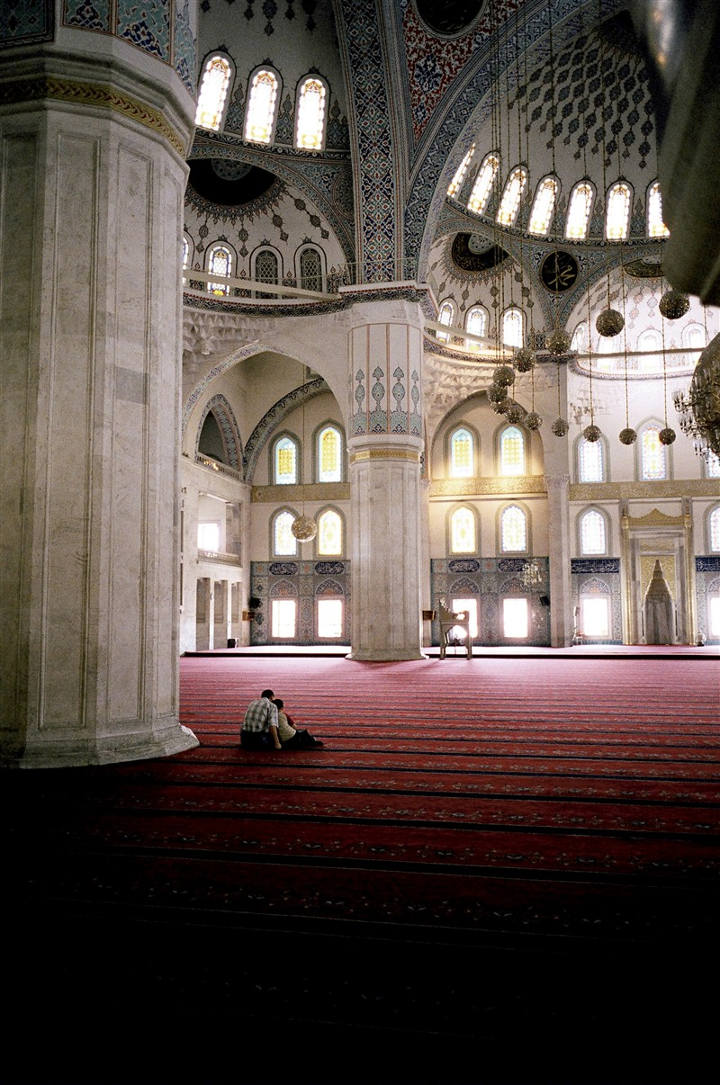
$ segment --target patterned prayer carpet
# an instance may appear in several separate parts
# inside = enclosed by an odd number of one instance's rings
[[[81,1025],[85,1049],[99,1058],[111,1028],[120,1080],[138,1080],[137,1028],[156,1039],[170,1029],[175,1042],[154,1052],[168,1079],[245,1080],[678,1082],[714,1081],[715,977],[717,971],[720,850],[720,665],[708,656],[688,659],[487,659],[369,664],[340,659],[192,658],[181,661],[181,715],[202,745],[171,759],[86,769],[4,774],[8,926],[19,938],[8,975],[16,997],[13,1027],[23,1036],[28,1006],[50,1005],[55,1037]],[[288,712],[326,742],[323,750],[248,753],[238,746],[245,704],[267,685],[285,699]],[[69,1059],[67,1077],[78,1081],[80,1063]],[[308,1062],[303,1052],[309,1042],[322,1050]],[[145,1079],[161,1072],[144,1057]],[[85,1076],[105,1081],[92,1063]]]

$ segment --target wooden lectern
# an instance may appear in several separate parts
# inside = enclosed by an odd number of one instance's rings
[[[439,603],[440,647],[440,659],[445,658],[451,630],[457,626],[466,632],[467,659],[472,658],[472,650],[473,644],[470,629],[469,614],[465,612],[452,612],[445,606],[445,602],[442,598]]]

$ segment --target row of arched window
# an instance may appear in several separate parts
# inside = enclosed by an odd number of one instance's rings
[[[627,180],[621,179],[613,183],[607,190],[604,235],[607,240],[625,240],[629,234],[634,189]],[[583,240],[587,238],[597,192],[594,184],[585,177],[576,183],[571,191],[565,224],[564,237],[569,240]],[[537,183],[527,228],[528,232],[538,237],[547,236],[554,217],[560,190],[559,177],[549,173]],[[494,188],[498,182],[501,165],[500,152],[491,152],[484,157],[476,175],[467,203],[467,210],[478,215],[485,215]],[[512,227],[516,224],[522,199],[529,183],[529,173],[525,165],[516,165],[508,174],[496,214],[496,221],[501,225]],[[646,188],[646,231],[649,238],[662,238],[670,236],[663,220],[661,190],[657,179]],[[458,168],[447,190],[447,196],[454,197],[459,193],[475,154],[474,143]]]
[[[322,291],[324,284],[324,254],[317,248],[311,245],[305,245],[298,250],[295,256],[295,280],[303,290]],[[268,247],[261,247],[251,257],[251,276],[255,281],[275,285],[282,283],[283,273],[282,255],[278,251]],[[227,242],[218,242],[208,246],[205,266],[208,274],[220,277],[235,277],[237,272],[237,255]],[[226,281],[208,282],[207,290],[216,296],[228,296],[231,292],[231,287]],[[183,270],[189,270],[191,261],[190,239],[183,237]],[[263,297],[264,293],[256,292],[256,296]]]
[[[530,517],[528,511],[520,505],[512,503],[499,510],[497,521],[497,536],[498,552],[502,554],[529,554],[531,550],[530,541]],[[451,555],[477,555],[479,551],[480,516],[477,509],[469,505],[461,505],[448,514],[448,548]],[[583,556],[607,556],[609,547],[609,525],[607,515],[595,507],[586,510],[579,515],[577,523],[579,552]]]
[[[317,534],[315,538],[315,555],[319,557],[343,557],[345,541],[344,519],[341,512],[334,508],[329,507],[319,513],[315,518],[317,526]],[[292,532],[292,526],[299,513],[289,508],[282,508],[275,512],[271,521],[271,549],[274,557],[286,557],[297,556],[299,544]]]
[[[658,421],[649,421],[639,427],[637,445],[637,473],[640,480],[659,481],[670,478],[670,449],[660,442],[659,436],[664,424]],[[448,475],[452,478],[469,478],[478,476],[478,459],[479,443],[475,431],[465,423],[448,433]],[[501,476],[521,476],[527,474],[527,436],[519,426],[506,426],[498,435],[496,473]],[[599,483],[607,481],[607,446],[604,437],[592,443],[581,436],[576,445],[576,476],[580,483]],[[705,466],[706,477],[720,478],[720,457],[711,455]]]
[[[501,337],[504,344],[519,348],[523,346],[525,331],[525,319],[522,310],[511,304],[501,315]],[[468,310],[465,319],[465,330],[475,336],[487,337],[489,330],[489,312],[483,305],[475,305]],[[438,322],[448,327],[454,324],[456,317],[456,304],[450,299],[446,299],[439,305]],[[471,352],[482,351],[482,345],[472,340],[466,340],[466,349]],[[437,331],[437,339],[443,342],[448,342],[451,333]]]
[[[339,427],[331,423],[323,424],[317,431],[314,440],[315,461],[314,470],[314,481],[320,483],[343,481],[343,433]],[[273,485],[292,485],[300,482],[300,441],[291,433],[283,433],[276,437],[271,446],[271,471]]]
[[[243,134],[246,141],[259,144],[270,145],[274,139],[282,82],[280,74],[269,65],[263,65],[252,72],[248,82]],[[201,73],[195,122],[197,126],[215,131],[223,127],[230,99],[231,85],[235,76],[235,66],[229,55],[217,50],[205,59]],[[320,76],[314,73],[302,77],[297,86],[294,129],[294,145],[297,149],[317,151],[324,147],[329,93],[328,83]]]

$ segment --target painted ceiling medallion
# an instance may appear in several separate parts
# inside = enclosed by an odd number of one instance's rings
[[[561,250],[556,250],[545,257],[540,268],[540,277],[543,284],[547,289],[555,293],[560,293],[572,287],[577,281],[579,267],[576,259],[570,254]]]
[[[493,244],[476,234],[458,233],[452,243],[451,254],[454,264],[463,271],[470,272],[483,272],[499,266],[508,258],[508,253],[498,245]]]
[[[475,23],[485,5],[485,0],[445,0],[441,5],[434,0],[416,0],[416,6],[418,14],[425,25],[431,32],[443,35],[455,35],[467,30]]]

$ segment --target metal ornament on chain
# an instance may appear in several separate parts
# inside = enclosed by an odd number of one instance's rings
[[[687,394],[678,393],[674,400],[676,408],[681,414],[680,424],[683,432],[694,439],[697,452],[707,458],[711,452],[720,457],[720,333],[712,339],[701,353],[695,368]]]
[[[571,343],[571,337],[565,330],[558,328],[546,336],[546,346],[548,351],[552,354],[557,356],[565,354],[569,350]]]
[[[689,297],[685,294],[671,289],[662,295],[659,302],[659,309],[662,315],[670,320],[679,319],[688,312],[690,304]]]
[[[523,373],[531,371],[535,365],[536,361],[536,357],[534,351],[527,347],[522,347],[516,353],[514,360],[515,367],[518,372]]]
[[[599,334],[604,337],[613,337],[619,334],[623,329],[625,322],[623,315],[617,310],[609,308],[600,313],[596,319],[596,328]]]

